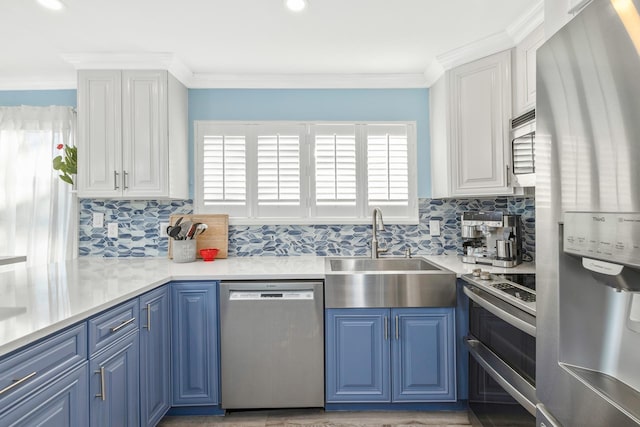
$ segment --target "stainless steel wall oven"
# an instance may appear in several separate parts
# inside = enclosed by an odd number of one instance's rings
[[[537,401],[535,395],[535,372],[536,368],[535,275],[526,274],[491,275],[489,279],[484,280],[470,274],[462,277],[466,282],[464,292],[469,298],[469,334],[465,339],[470,354],[469,361],[469,405],[473,424],[483,426],[535,426],[535,408]]]

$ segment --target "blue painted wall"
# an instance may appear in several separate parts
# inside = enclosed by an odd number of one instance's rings
[[[4,91],[0,91],[0,106],[18,106],[22,105],[39,106],[48,106],[52,105],[77,107],[77,98],[75,89],[67,90],[26,90]]]
[[[431,196],[429,121],[429,90],[425,89],[189,89],[190,168],[193,172],[193,120],[283,120],[390,121],[413,121],[417,122],[418,166],[418,198],[427,198]],[[0,91],[0,106],[33,105],[37,106],[60,105],[76,106],[76,90],[39,90],[34,91]],[[193,174],[190,174],[190,193],[193,197]]]
[[[422,89],[189,89],[189,121],[200,120],[300,120],[311,121],[315,120],[356,121],[413,121],[417,122],[418,186],[418,198],[431,197],[429,119],[429,89]],[[193,141],[193,126],[190,126],[190,141]],[[193,159],[193,144],[190,145],[190,159]],[[193,195],[193,182],[189,184]]]

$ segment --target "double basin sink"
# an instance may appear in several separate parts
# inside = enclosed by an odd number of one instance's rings
[[[420,257],[410,258],[373,258],[356,257],[352,258],[325,258],[325,307],[330,308],[398,307],[451,307],[456,305],[456,273],[439,267]]]

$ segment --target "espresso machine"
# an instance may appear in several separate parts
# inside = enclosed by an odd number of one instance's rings
[[[462,213],[461,221],[463,244],[463,252],[462,262],[467,263],[492,265],[498,267],[514,267],[522,262],[522,234],[521,219],[519,215],[512,215],[497,211],[469,211]]]

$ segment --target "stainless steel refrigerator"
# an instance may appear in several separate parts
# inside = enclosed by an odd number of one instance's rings
[[[537,329],[536,393],[538,398],[537,426],[640,426],[640,4],[640,0],[595,0],[537,51],[536,201]]]

